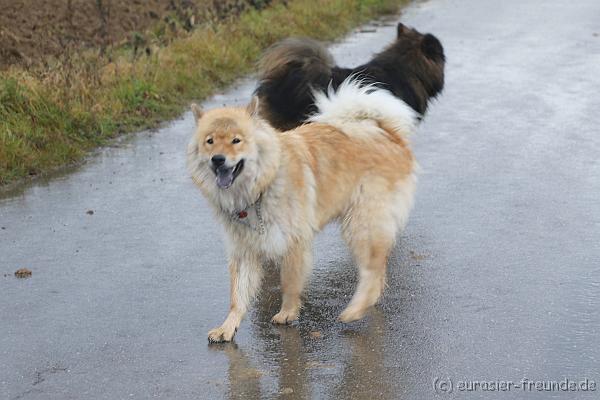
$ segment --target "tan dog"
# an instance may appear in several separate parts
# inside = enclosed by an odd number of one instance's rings
[[[192,106],[198,126],[188,148],[188,167],[192,176],[224,225],[227,235],[231,292],[231,304],[229,314],[221,326],[208,332],[210,342],[231,341],[259,286],[265,261],[280,262],[282,301],[281,309],[272,319],[273,323],[284,324],[297,319],[301,306],[301,295],[311,268],[311,245],[314,237],[327,223],[338,220],[341,224],[343,236],[352,251],[359,268],[360,279],[354,296],[339,318],[345,323],[359,319],[378,301],[385,284],[387,258],[398,232],[405,223],[412,205],[415,182],[415,162],[405,136],[415,127],[415,114],[410,107],[385,90],[359,86],[357,82],[349,80],[343,83],[335,93],[315,94],[319,113],[311,118],[312,122],[287,132],[277,132],[258,116],[258,106],[256,97],[247,108],[223,108],[202,112],[196,104]]]

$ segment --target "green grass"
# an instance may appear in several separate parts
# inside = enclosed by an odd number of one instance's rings
[[[272,43],[287,36],[302,35],[327,40],[339,37],[353,27],[378,15],[395,11],[404,0],[289,0],[287,7],[281,4],[259,11],[249,11],[236,18],[217,25],[200,27],[187,37],[178,39],[149,56],[135,59],[125,52],[112,61],[94,54],[72,55],[65,61],[48,66],[44,70],[28,71],[15,68],[2,72],[0,76],[0,186],[27,176],[37,176],[82,159],[88,151],[123,133],[155,126],[160,121],[174,117],[192,100],[201,100],[239,77],[252,71],[261,52]]]

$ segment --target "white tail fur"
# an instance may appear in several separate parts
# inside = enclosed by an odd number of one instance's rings
[[[326,123],[337,127],[345,131],[349,124],[378,122],[403,135],[408,135],[415,130],[417,123],[417,114],[411,107],[388,91],[372,84],[363,86],[354,76],[347,78],[335,91],[330,85],[326,93],[319,91],[314,91],[315,103],[319,111],[308,119],[313,122]]]

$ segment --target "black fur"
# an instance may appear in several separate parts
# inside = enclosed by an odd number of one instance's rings
[[[427,109],[428,102],[442,91],[444,83],[444,72],[445,58],[443,48],[439,40],[433,34],[422,34],[401,24],[397,24],[397,40],[367,63],[354,68],[342,68],[334,65],[332,57],[322,45],[310,39],[287,39],[275,45],[264,54],[259,70],[259,84],[255,92],[261,101],[261,114],[275,127],[282,130],[291,129],[303,123],[310,114],[316,111],[313,100],[312,89],[325,90],[330,83],[336,89],[349,75],[355,75],[366,84],[375,84],[388,90],[404,101],[423,117]]]

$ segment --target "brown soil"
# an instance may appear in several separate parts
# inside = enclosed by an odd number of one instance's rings
[[[126,1],[110,0],[0,0],[0,67],[11,65],[29,65],[37,63],[51,56],[58,57],[68,49],[97,48],[101,51],[115,45],[130,44],[134,46],[143,45],[148,41],[165,34],[172,35],[180,31],[189,31],[199,23],[221,19],[237,14],[248,8],[260,8],[268,4],[272,0],[132,0]],[[150,29],[154,29],[153,34],[148,34]]]

